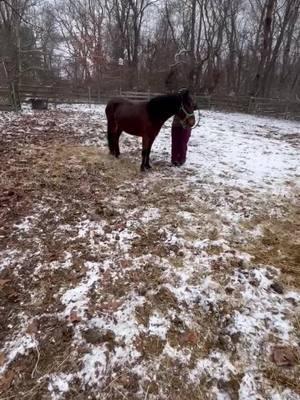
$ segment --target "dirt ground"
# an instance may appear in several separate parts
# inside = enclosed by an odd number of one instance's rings
[[[107,154],[105,139],[105,119],[85,111],[59,109],[36,113],[25,112],[16,116],[2,113],[0,130],[0,316],[0,399],[150,399],[300,399],[300,371],[299,356],[300,334],[300,195],[297,179],[284,182],[284,195],[212,181],[195,174],[193,168],[173,169],[163,151],[154,153],[153,171],[145,174],[139,172],[140,152],[139,141],[123,137],[123,156],[117,161]],[[289,145],[299,149],[299,141],[289,137]]]

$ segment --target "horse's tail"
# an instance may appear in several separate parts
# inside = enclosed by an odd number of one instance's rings
[[[116,131],[115,111],[116,111],[117,104],[115,101],[111,100],[107,105],[105,109],[106,116],[107,118],[107,135],[108,145],[110,153],[114,155],[115,153],[115,142],[114,138]]]

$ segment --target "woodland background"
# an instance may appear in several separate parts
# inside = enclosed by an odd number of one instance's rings
[[[191,85],[198,94],[215,94],[269,97],[299,100],[300,84],[300,0],[57,0],[51,1],[29,0],[0,0],[0,86],[10,83],[49,85],[54,84],[96,88],[103,93],[122,87],[123,90],[140,90],[163,91],[165,78],[176,54],[183,49],[187,50]]]

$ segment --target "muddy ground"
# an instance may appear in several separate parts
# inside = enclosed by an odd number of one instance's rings
[[[233,185],[231,181],[214,179],[214,170],[204,176],[196,162],[196,153],[192,153],[193,163],[182,169],[170,167],[166,141],[154,151],[153,171],[145,174],[139,172],[140,142],[125,136],[122,142],[123,156],[117,161],[107,154],[103,111],[73,110],[63,108],[47,112],[12,114],[1,113],[0,162],[0,399],[230,399],[300,399],[299,366],[300,322],[300,223],[298,171],[291,166],[291,177],[275,183],[283,189],[275,192],[255,183],[248,186]],[[266,131],[265,138],[270,134],[273,148],[282,143],[294,150],[299,148],[300,136],[275,136]],[[223,118],[230,120],[230,114],[222,114]],[[212,112],[206,118],[218,118]],[[267,183],[271,189],[276,181]],[[163,133],[167,137],[168,125]]]

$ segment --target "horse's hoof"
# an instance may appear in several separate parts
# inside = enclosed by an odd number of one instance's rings
[[[151,169],[153,167],[150,165],[146,165],[145,168],[147,169]]]

